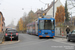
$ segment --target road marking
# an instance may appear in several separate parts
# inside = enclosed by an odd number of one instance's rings
[[[75,46],[75,44],[67,42],[67,39],[57,38],[58,39],[54,39],[53,41],[65,44],[71,45]]]
[[[68,43],[59,41],[52,40],[56,42],[57,42],[66,44],[75,46],[75,44]]]

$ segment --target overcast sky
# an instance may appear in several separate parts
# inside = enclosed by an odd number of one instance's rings
[[[5,20],[6,26],[10,24],[13,19],[14,21],[15,26],[16,25],[18,21],[23,15],[24,12],[28,13],[31,9],[35,12],[38,10],[36,9],[41,9],[43,7],[44,9],[44,6],[46,9],[47,5],[46,8],[45,6],[46,5],[42,3],[38,0],[0,0],[0,4],[1,2],[0,6],[0,10],[3,14],[5,18]],[[51,0],[40,0],[46,3],[50,3],[49,4],[53,1]],[[65,4],[65,0],[60,0],[63,5]],[[24,10],[21,9],[24,8]]]

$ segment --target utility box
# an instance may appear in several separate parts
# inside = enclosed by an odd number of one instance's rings
[[[61,30],[60,27],[56,27],[55,30],[55,36],[57,36],[61,34]]]

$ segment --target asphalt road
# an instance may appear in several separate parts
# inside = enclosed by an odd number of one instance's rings
[[[46,39],[48,38],[39,39],[38,36],[31,35],[27,34],[19,34],[19,41],[15,41],[11,42],[12,41],[7,41],[2,45],[0,45],[0,50],[75,50],[75,42],[67,42],[66,39],[62,38],[64,39],[60,38],[56,38],[52,39],[53,38]],[[9,43],[10,43],[10,44],[9,45]]]

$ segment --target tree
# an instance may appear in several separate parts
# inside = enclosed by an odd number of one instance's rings
[[[22,18],[20,18],[19,23],[19,30],[22,31],[23,31],[23,22]]]
[[[69,20],[69,14],[67,6],[67,0],[66,0],[65,5],[65,14],[66,20],[64,21],[68,22]]]
[[[28,19],[29,23],[35,20],[35,13],[31,10],[28,15],[28,16],[29,21]]]
[[[75,0],[65,0],[68,1],[68,6],[70,6],[70,10],[71,9],[75,8]]]
[[[19,21],[16,27],[17,31],[19,31]]]
[[[57,7],[56,16],[55,17],[56,23],[59,22],[64,22],[65,17],[64,19],[65,14],[65,10],[63,6],[59,6],[61,7]]]
[[[17,25],[17,29],[20,31],[26,31],[26,25],[29,23],[33,22],[37,17],[35,13],[31,10],[28,14],[27,16],[25,12],[22,18],[21,17]]]

